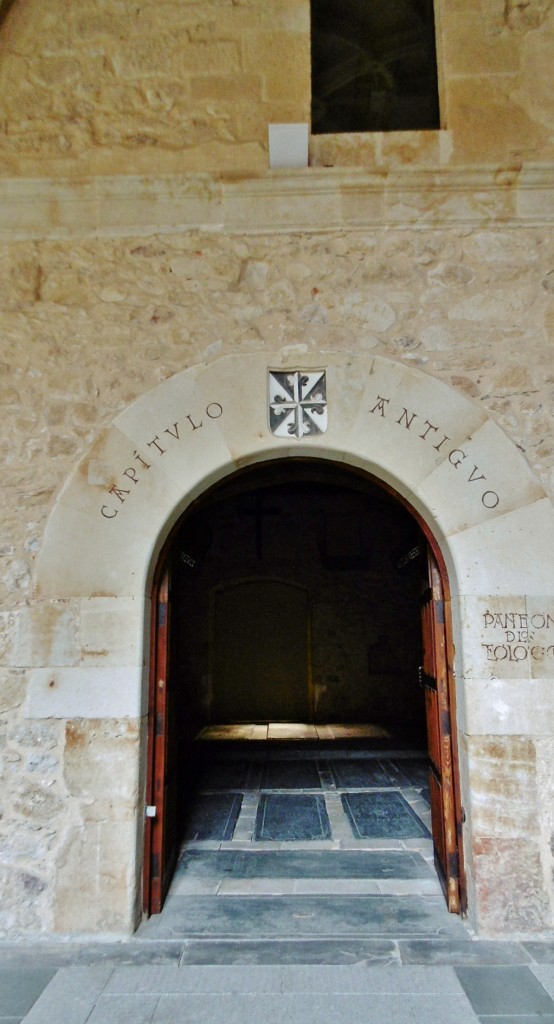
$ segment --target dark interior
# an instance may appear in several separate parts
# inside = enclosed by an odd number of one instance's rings
[[[419,598],[421,588],[420,539],[417,524],[400,504],[365,478],[322,462],[288,460],[286,464],[273,462],[237,475],[210,492],[186,515],[174,539],[171,561],[171,675],[184,740],[193,738],[206,724],[255,722],[370,723],[391,743],[425,748],[425,715],[417,678],[422,649]]]

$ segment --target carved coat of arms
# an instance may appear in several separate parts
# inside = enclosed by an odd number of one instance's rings
[[[269,425],[273,434],[280,437],[294,437],[298,439],[324,433],[327,427],[326,371],[319,370],[313,371],[290,370],[286,371],[269,371]]]

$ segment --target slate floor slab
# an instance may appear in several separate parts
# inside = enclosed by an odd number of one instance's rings
[[[140,935],[145,938],[238,938],[242,940],[264,938],[377,938],[439,936],[464,938],[468,935],[459,917],[447,913],[442,897],[398,896],[385,896],[209,897],[175,896],[168,898],[162,915],[152,917],[141,926]]]
[[[282,842],[300,840],[331,839],[331,828],[323,796],[303,794],[269,794],[263,793],[258,808],[254,833],[255,840],[269,840]]]
[[[503,1015],[507,1016],[533,1014],[554,1014],[554,1002],[544,987],[528,968],[521,966],[477,966],[455,968],[458,977],[473,1007],[478,1015]]]
[[[359,838],[392,838],[405,839],[431,836],[423,823],[400,793],[395,792],[378,791],[372,792],[341,794],[344,809],[350,821],[354,835]]]
[[[329,766],[338,788],[364,788],[397,785],[395,778],[388,772],[380,761],[372,759],[339,759],[329,761]]]
[[[389,966],[400,962],[397,945],[393,940],[373,939],[331,941],[285,940],[232,941],[204,940],[186,942],[181,958],[181,964],[221,964],[238,965],[243,964],[278,965],[298,964],[374,965],[378,963]]]
[[[284,760],[282,761],[269,761],[265,764],[262,779],[262,789],[321,789],[320,777],[316,761],[300,760]]]
[[[185,840],[228,840],[232,838],[241,808],[242,796],[238,794],[226,793],[204,795],[190,807],[185,826],[184,836]]]
[[[332,879],[432,879],[437,876],[420,854],[394,851],[296,851],[233,851],[229,850],[211,851],[186,850],[180,855],[176,876],[204,879],[213,879],[229,877],[239,878]]]

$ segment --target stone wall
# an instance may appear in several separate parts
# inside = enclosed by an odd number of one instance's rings
[[[267,125],[271,122],[308,122],[310,118],[310,43],[309,0],[204,0],[200,2],[173,0],[84,0],[77,6],[57,0],[15,0],[0,28],[1,172],[4,176],[83,176],[120,173],[159,174],[190,172],[263,172],[267,167]],[[484,163],[518,168],[522,162],[551,161],[554,155],[554,107],[550,79],[554,32],[554,8],[550,0],[435,0],[442,121],[442,131],[314,137],[312,144],[313,165],[392,167],[397,164]]]
[[[554,393],[550,337],[554,318],[554,244],[546,229],[504,231],[492,227],[485,230],[344,232],[307,236],[234,236],[197,232],[162,237],[13,243],[2,247],[0,259],[3,406],[7,456],[3,475],[2,672],[3,815],[0,824],[0,861],[7,889],[0,916],[3,931],[78,930],[83,911],[69,896],[92,835],[109,826],[99,820],[106,796],[100,779],[89,793],[81,787],[82,768],[73,755],[77,735],[96,734],[96,722],[26,721],[24,706],[27,675],[39,665],[101,664],[110,608],[102,621],[73,600],[40,602],[33,595],[33,564],[48,515],[65,478],[102,428],[133,399],[186,366],[233,351],[245,353],[280,347],[301,361],[304,353],[354,350],[371,358],[381,354],[441,379],[482,407],[522,450],[548,493],[554,496],[554,456],[550,418]],[[133,756],[127,764],[129,800],[120,802],[115,842],[134,845],[138,762],[137,721],[106,725],[102,757],[119,758],[122,728]],[[103,877],[93,853],[91,892],[112,884],[113,921],[88,915],[88,927],[111,930],[132,918],[130,886]],[[542,927],[548,910],[541,895],[540,912],[492,917],[498,929]],[[477,774],[491,762],[483,741],[471,752]],[[549,770],[541,741],[530,784]],[[135,642],[137,663],[143,657],[138,636]]]
[[[281,350],[291,363],[353,351],[370,361],[381,355],[447,384],[505,430],[550,497],[554,498],[553,398],[554,256],[552,213],[554,2],[548,0],[436,0],[443,127],[441,131],[312,138],[310,168],[301,180],[267,173],[267,122],[309,120],[309,21],[307,0],[145,0],[139,5],[123,0],[17,0],[0,8],[0,376],[4,448],[0,593],[2,806],[0,819],[1,931],[6,934],[88,930],[119,931],[133,927],[140,898],[135,869],[140,860],[142,788],[140,700],[120,713],[113,701],[102,719],[93,697],[64,690],[64,668],[99,669],[114,650],[140,676],[144,655],[141,620],[132,597],[118,598],[119,635],[111,627],[115,604],[108,594],[40,599],[33,581],[45,526],[70,472],[112,419],[137,398],[184,368],[230,354]],[[470,896],[474,923],[491,932],[542,931],[552,923],[553,743],[551,676],[543,665],[543,678],[499,680],[480,666],[460,705],[460,743],[472,834]],[[48,665],[58,669],[54,690],[63,690],[64,716],[26,714],[28,678]],[[107,808],[105,764],[119,772],[120,787]],[[530,536],[524,557],[539,574],[547,552],[535,549]],[[510,800],[533,810],[530,818],[510,821]],[[467,637],[467,676],[472,675],[471,638]],[[511,464],[495,466],[507,484]],[[483,712],[483,692],[494,712]],[[456,612],[465,623],[462,597]],[[234,213],[231,228],[222,207]]]

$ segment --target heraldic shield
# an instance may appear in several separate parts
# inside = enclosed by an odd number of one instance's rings
[[[313,371],[269,371],[269,425],[273,434],[279,437],[295,437],[299,439],[324,433],[327,429],[328,416],[327,411],[326,371],[319,370]]]

